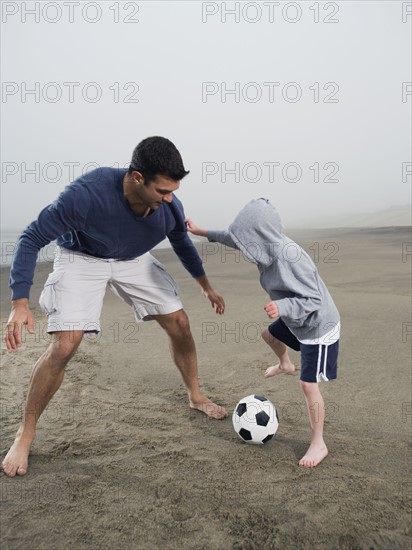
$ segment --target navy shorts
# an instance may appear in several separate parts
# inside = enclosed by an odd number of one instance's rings
[[[339,340],[334,343],[329,345],[315,344],[304,344],[299,342],[282,320],[278,319],[268,327],[270,334],[277,339],[296,351],[301,351],[301,371],[300,380],[307,382],[319,382],[322,378],[327,381],[336,379],[337,375],[337,362],[339,346]]]

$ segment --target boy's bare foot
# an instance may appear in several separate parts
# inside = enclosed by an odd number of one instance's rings
[[[295,370],[295,366],[291,363],[279,363],[274,366],[272,366],[266,369],[264,376],[266,378],[274,376],[279,374],[286,373],[294,372]]]
[[[228,416],[226,409],[222,406],[217,405],[207,398],[203,396],[195,400],[189,399],[190,408],[198,410],[202,412],[211,418],[218,419],[222,419]]]
[[[13,477],[17,474],[21,476],[26,474],[28,467],[28,457],[33,439],[31,438],[23,438],[19,435],[17,435],[14,442],[2,463],[3,469],[8,476]]]
[[[299,462],[299,466],[307,467],[312,468],[318,465],[328,454],[328,450],[324,442],[319,443],[311,443],[306,453]]]

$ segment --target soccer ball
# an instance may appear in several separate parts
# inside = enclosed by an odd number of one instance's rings
[[[278,428],[279,422],[277,412],[274,405],[264,396],[256,395],[249,395],[238,402],[233,413],[232,418],[233,426],[236,432],[244,442],[254,444],[264,444],[273,438]]]

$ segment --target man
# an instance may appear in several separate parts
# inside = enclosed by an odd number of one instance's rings
[[[166,237],[184,266],[196,280],[218,315],[224,312],[224,299],[211,288],[204,271],[201,260],[186,231],[182,204],[173,194],[179,187],[181,178],[188,175],[179,152],[172,142],[162,137],[151,137],[144,140],[135,148],[129,169],[100,168],[81,177],[66,188],[56,201],[40,212],[38,219],[26,228],[19,240],[11,268],[12,309],[7,325],[5,340],[8,350],[14,352],[21,346],[23,324],[31,334],[34,330],[34,318],[29,306],[29,297],[38,251],[56,238],[58,247],[53,271],[46,282],[39,304],[48,316],[48,332],[52,334],[52,342],[34,366],[28,389],[24,415],[13,444],[3,462],[3,469],[8,476],[24,475],[28,467],[28,458],[38,419],[63,380],[65,367],[76,351],[85,332],[99,332],[99,320],[106,286],[133,308],[136,321],[155,319],[169,336],[173,360],[180,371],[188,392],[189,406],[217,419],[227,416],[226,410],[210,401],[199,388],[195,345],[191,333],[188,318],[182,308],[175,281],[149,251]]]

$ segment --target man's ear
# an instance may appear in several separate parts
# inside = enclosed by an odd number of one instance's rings
[[[144,178],[142,174],[138,171],[133,171],[132,173],[132,177],[134,181],[139,183],[142,184],[144,183]]]

